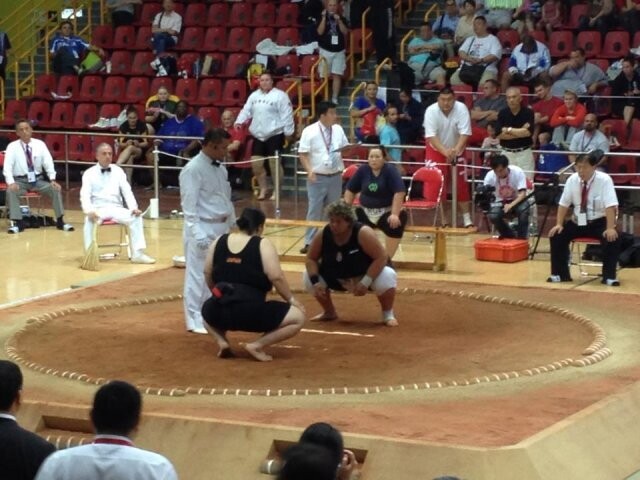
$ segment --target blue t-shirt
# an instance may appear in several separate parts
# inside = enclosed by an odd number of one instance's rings
[[[70,51],[74,56],[74,57],[79,59],[85,51],[89,48],[89,44],[80,37],[76,36],[65,37],[61,35],[57,35],[51,40],[50,53],[56,54],[60,49],[64,48]]]
[[[401,145],[401,140],[397,128],[391,125],[387,124],[380,130],[379,136],[380,138],[380,144],[385,146],[394,145]],[[402,150],[398,148],[388,148],[387,150],[390,158],[392,162],[399,163],[401,162]]]
[[[380,208],[391,207],[394,195],[399,192],[405,192],[404,184],[400,175],[395,166],[385,163],[377,176],[373,172],[371,168],[367,163],[360,166],[348,183],[346,189],[353,193],[360,193],[360,202],[363,207],[372,208]]]
[[[195,137],[204,138],[204,124],[196,117],[192,115],[188,115],[182,122],[178,122],[175,117],[165,121],[156,135],[163,136],[190,137]],[[176,155],[181,150],[185,148],[193,141],[189,139],[164,139],[159,148],[161,151]]]

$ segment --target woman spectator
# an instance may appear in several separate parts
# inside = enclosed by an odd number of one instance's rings
[[[265,215],[261,210],[254,208],[245,208],[236,223],[239,231],[221,236],[210,246],[205,263],[205,279],[214,296],[204,303],[202,310],[205,326],[218,343],[219,349],[218,357],[225,358],[235,356],[226,337],[226,331],[246,331],[264,333],[258,339],[245,345],[246,351],[258,361],[269,361],[273,358],[262,349],[293,336],[299,332],[305,320],[304,306],[294,298],[280,265],[277,251],[270,241],[261,237],[264,229]],[[273,287],[286,302],[265,299]]]
[[[146,150],[149,145],[147,136],[148,132],[147,126],[145,122],[139,120],[137,109],[131,106],[126,109],[127,120],[119,126],[119,131],[122,135],[118,140],[119,153],[117,161],[117,165],[133,165],[136,161],[144,158]],[[133,168],[125,168],[129,184],[132,185],[133,172]]]
[[[476,14],[476,2],[473,0],[465,0],[461,10],[461,16],[456,29],[454,37],[454,44],[458,47],[469,37],[473,36],[474,34],[473,22]]]
[[[387,163],[388,156],[386,150],[382,145],[369,149],[368,164],[362,165],[348,182],[344,196],[346,204],[353,204],[356,194],[360,193],[359,201],[360,205],[355,209],[358,221],[373,228],[378,228],[384,232],[386,241],[385,245],[388,257],[392,259],[397,250],[402,237],[407,220],[407,215],[402,206],[405,195],[405,187],[399,172],[394,166]]]
[[[622,112],[623,118],[628,128],[633,118],[639,118],[640,110],[638,107],[640,104],[640,74],[634,68],[635,62],[633,57],[625,57],[622,62],[622,71],[611,83],[613,97],[627,97],[625,98],[614,98],[611,109],[615,112]]]
[[[378,116],[381,116],[386,106],[385,102],[381,99],[377,98],[378,86],[376,82],[370,81],[366,83],[364,94],[356,99],[351,107],[350,112],[351,117],[356,119],[359,125],[355,128],[356,137],[361,141],[365,143],[378,143],[379,139],[376,127]]]
[[[424,108],[421,103],[412,96],[412,91],[403,87],[399,93],[397,105],[398,109],[398,116],[397,129],[399,133],[402,144],[412,144],[422,142],[421,130],[424,118]]]
[[[177,104],[180,100],[177,96],[171,95],[166,87],[161,86],[158,90],[156,95],[151,96],[147,101],[145,106],[146,110],[145,120],[147,124],[149,134],[152,135],[156,133],[167,119],[175,117],[175,113]]]

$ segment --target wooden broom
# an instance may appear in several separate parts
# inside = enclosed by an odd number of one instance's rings
[[[86,252],[83,260],[81,264],[80,268],[91,271],[95,271],[99,270],[99,256],[97,240],[97,236],[98,222],[94,222],[92,238],[92,242]]]

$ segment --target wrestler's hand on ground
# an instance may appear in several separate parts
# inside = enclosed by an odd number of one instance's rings
[[[387,218],[388,223],[391,228],[396,228],[400,227],[401,223],[401,222],[398,215],[392,214]]]
[[[354,285],[352,292],[354,296],[363,296],[367,293],[368,289],[369,288],[359,282],[358,283]]]

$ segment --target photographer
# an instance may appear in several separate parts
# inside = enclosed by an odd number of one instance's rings
[[[496,201],[491,203],[488,215],[489,219],[498,231],[501,238],[517,238],[524,239],[528,238],[529,212],[529,205],[524,200],[526,196],[526,177],[524,172],[519,166],[509,166],[509,161],[506,156],[499,154],[492,157],[490,161],[490,166],[492,170],[488,172],[484,180],[484,187],[494,187]],[[519,219],[516,232],[505,222],[505,214],[513,213]]]

